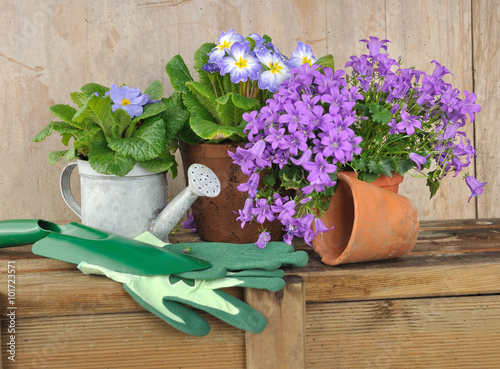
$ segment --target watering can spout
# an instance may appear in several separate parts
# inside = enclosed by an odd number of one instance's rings
[[[176,196],[152,222],[150,232],[161,240],[168,242],[168,235],[175,226],[199,196],[212,197],[219,196],[221,188],[219,179],[212,170],[201,164],[193,164],[188,169],[188,186]]]

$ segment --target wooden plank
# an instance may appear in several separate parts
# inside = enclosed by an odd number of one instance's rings
[[[393,0],[386,1],[387,38],[392,42],[389,46],[388,51],[391,57],[397,60],[401,56],[405,67],[415,67],[431,74],[435,66],[430,62],[435,59],[450,70],[455,76],[448,75],[445,80],[461,90],[472,91],[472,53],[471,10],[470,1],[466,0],[454,1],[452,6],[447,0],[423,0],[408,2]],[[438,193],[429,201],[430,193],[424,178],[412,178],[408,174],[400,187],[400,193],[409,198],[416,204],[421,219],[443,219],[476,218],[476,211],[474,202],[467,203],[470,192],[462,177],[462,173],[454,178],[452,173],[442,180]],[[474,137],[473,127],[470,123],[466,134],[472,141]],[[474,173],[474,162],[466,170]],[[480,146],[476,147],[482,150]]]
[[[304,282],[301,277],[290,276],[286,277],[286,286],[282,291],[274,292],[252,289],[245,289],[245,301],[266,317],[267,325],[263,332],[256,334],[246,331],[246,363],[248,369],[305,369],[305,294]]]
[[[342,368],[423,368],[497,368],[500,361],[500,322],[498,318],[500,311],[500,295],[467,297],[389,300],[360,302],[313,304],[307,305],[306,323],[307,329],[307,369]]]
[[[497,44],[500,33],[500,6],[497,0],[472,0],[473,22],[473,54],[474,80],[474,91],[477,96],[477,101],[483,108],[477,116],[475,123],[476,146],[477,150],[476,169],[477,179],[489,182],[478,201],[478,217],[500,217],[500,195],[498,191],[500,184],[500,173],[498,163],[500,159],[500,154],[498,148],[500,144],[500,136],[498,132],[498,128],[500,113],[500,86],[492,81],[500,80],[500,52]]]
[[[52,167],[47,163],[47,152],[65,149],[56,133],[41,144],[31,142],[33,136],[39,132],[48,122],[55,119],[47,108],[57,102],[70,102],[68,94],[87,82],[86,68],[87,64],[85,22],[85,4],[81,2],[68,3],[63,6],[55,0],[42,1],[35,0],[21,3],[0,2],[0,30],[2,34],[2,47],[0,51],[0,79],[3,93],[0,99],[0,127],[4,133],[0,153],[4,160],[0,161],[0,171],[2,175],[0,179],[0,219],[43,217],[56,220],[77,220],[71,210],[66,206],[59,193],[59,175],[65,163],[61,162]]]
[[[301,41],[311,46],[316,57],[320,57],[327,54],[326,26],[327,22],[326,16],[327,14],[326,9],[328,1],[322,0],[295,1],[281,0],[275,1],[265,0],[242,1],[240,10],[242,26],[242,32],[245,34],[258,33],[262,35],[266,34],[271,37],[274,44],[279,48],[280,52],[290,58],[292,52],[297,46],[297,42]]]
[[[30,318],[18,320],[16,362],[3,361],[5,369],[15,368],[60,369],[144,368],[217,368],[235,369],[245,367],[244,333],[210,316],[203,314],[213,329],[207,337],[195,337],[187,335],[172,328],[158,318],[147,312],[85,315]],[[4,330],[2,339],[5,343],[6,335]]]
[[[359,39],[366,39],[370,36],[378,36],[381,40],[385,38],[386,29],[385,0],[379,0],[368,1],[362,0],[337,0],[335,1],[327,1],[327,30],[328,52],[334,56],[336,69],[344,69],[346,63],[352,55],[359,55],[366,52],[367,50],[363,43],[359,43]]]

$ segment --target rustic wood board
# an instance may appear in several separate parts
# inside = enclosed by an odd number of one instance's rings
[[[18,327],[16,353],[16,362],[7,361],[4,355],[4,368],[49,369],[60,369],[146,368],[156,369],[161,368],[219,368],[236,369],[245,367],[244,332],[204,314],[213,329],[207,337],[192,337],[175,330],[148,312],[134,313],[99,314],[22,318],[17,320]],[[2,342],[6,342],[7,334],[2,331]]]
[[[477,102],[481,104],[482,108],[475,123],[475,137],[477,152],[477,178],[488,183],[483,194],[478,200],[478,217],[498,217],[500,213],[500,195],[498,191],[500,184],[500,173],[499,166],[500,154],[498,149],[500,145],[500,136],[493,133],[498,131],[498,127],[500,120],[500,86],[497,82],[498,78],[492,79],[493,74],[500,71],[500,48],[496,46],[500,35],[500,4],[493,0],[472,0],[473,18],[473,31],[474,39],[473,50],[474,90],[477,96]]]
[[[443,368],[497,368],[500,361],[500,322],[498,318],[500,314],[500,295],[487,296],[363,301],[340,303],[307,304],[306,325],[307,369],[342,368],[410,368],[414,369]]]

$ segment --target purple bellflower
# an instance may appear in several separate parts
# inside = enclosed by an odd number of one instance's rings
[[[479,181],[474,177],[470,175],[465,178],[465,181],[471,191],[471,195],[468,201],[473,197],[476,197],[482,194],[484,187],[487,183],[488,182],[481,182]]]

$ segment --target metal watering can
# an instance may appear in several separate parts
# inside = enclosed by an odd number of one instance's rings
[[[134,238],[147,230],[163,241],[168,243],[168,234],[174,227],[199,196],[214,197],[219,195],[221,187],[218,177],[207,167],[201,164],[192,164],[188,170],[188,186],[167,205],[167,182],[165,173],[154,173],[146,170],[137,164],[130,173],[123,177],[102,174],[93,170],[87,161],[79,160],[75,163],[70,163],[63,169],[60,179],[60,188],[63,199],[73,212],[81,219],[83,224],[130,238]],[[79,168],[81,188],[81,206],[75,199],[71,190],[71,175],[75,166]]]

